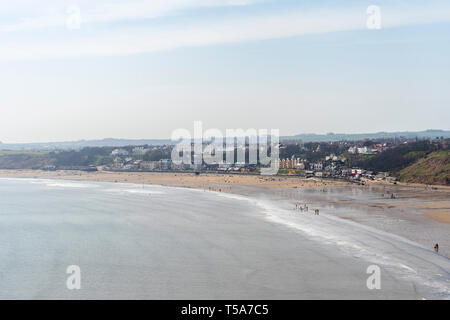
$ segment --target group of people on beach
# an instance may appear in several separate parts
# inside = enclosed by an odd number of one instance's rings
[[[306,211],[308,211],[308,206],[306,204],[296,203],[295,204],[295,210],[300,210],[301,212]]]
[[[300,210],[301,212],[306,211],[304,212],[308,212],[309,208],[306,204],[299,203],[295,203],[295,207],[294,210]],[[434,246],[434,251],[437,253],[439,253],[439,245],[437,242]],[[319,209],[314,209],[314,215],[319,215]]]
[[[295,203],[295,210],[300,210],[302,212],[307,212],[309,211],[309,207],[305,204],[299,203]],[[315,215],[319,215],[319,209],[314,209],[314,213]]]

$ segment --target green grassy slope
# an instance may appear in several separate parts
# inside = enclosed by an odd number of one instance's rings
[[[431,153],[403,169],[399,171],[398,177],[401,181],[418,183],[431,184],[450,185],[450,150],[439,150]]]

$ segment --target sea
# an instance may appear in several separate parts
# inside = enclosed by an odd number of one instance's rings
[[[319,215],[300,213],[273,199],[197,189],[117,183],[37,179],[1,178],[0,183],[0,299],[450,299],[450,263],[449,259],[418,243],[398,235],[337,217],[322,210]],[[373,287],[373,270],[379,269],[379,286]]]

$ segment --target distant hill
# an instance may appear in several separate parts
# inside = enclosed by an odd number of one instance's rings
[[[95,140],[85,140],[61,142],[35,143],[6,144],[0,142],[0,150],[26,151],[35,150],[51,151],[52,150],[75,150],[87,147],[119,147],[133,145],[159,145],[172,144],[171,140],[167,139],[123,139],[105,138],[107,139]]]
[[[285,141],[300,140],[304,142],[318,142],[341,141],[355,141],[367,139],[373,140],[386,138],[392,138],[401,137],[410,139],[419,138],[435,138],[437,137],[450,138],[450,130],[424,130],[426,131],[408,132],[409,131],[401,132],[384,132],[372,133],[350,134],[329,133],[327,134],[308,134],[308,133],[291,136],[285,136],[280,138],[281,141]]]
[[[9,144],[0,142],[0,150],[25,151],[31,151],[72,150],[78,150],[87,147],[118,147],[134,145],[164,145],[175,144],[169,139],[123,139],[108,138],[99,140],[86,140],[59,142],[34,143]],[[293,141],[312,142],[347,141],[354,141],[368,139],[374,140],[378,139],[399,137],[408,138],[435,138],[437,137],[450,138],[450,131],[446,130],[425,130],[427,131],[409,132],[384,132],[372,133],[350,134],[337,134],[331,133],[322,135],[320,134],[302,134],[291,136],[280,137],[280,141],[285,142]]]
[[[408,182],[428,184],[433,184],[450,185],[450,150],[440,150],[431,153],[403,169],[399,173],[398,177],[401,181]]]

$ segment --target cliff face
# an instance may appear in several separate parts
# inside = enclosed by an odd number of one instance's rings
[[[441,150],[433,152],[422,158],[400,171],[398,175],[399,181],[418,183],[431,184],[450,185],[450,150]]]

